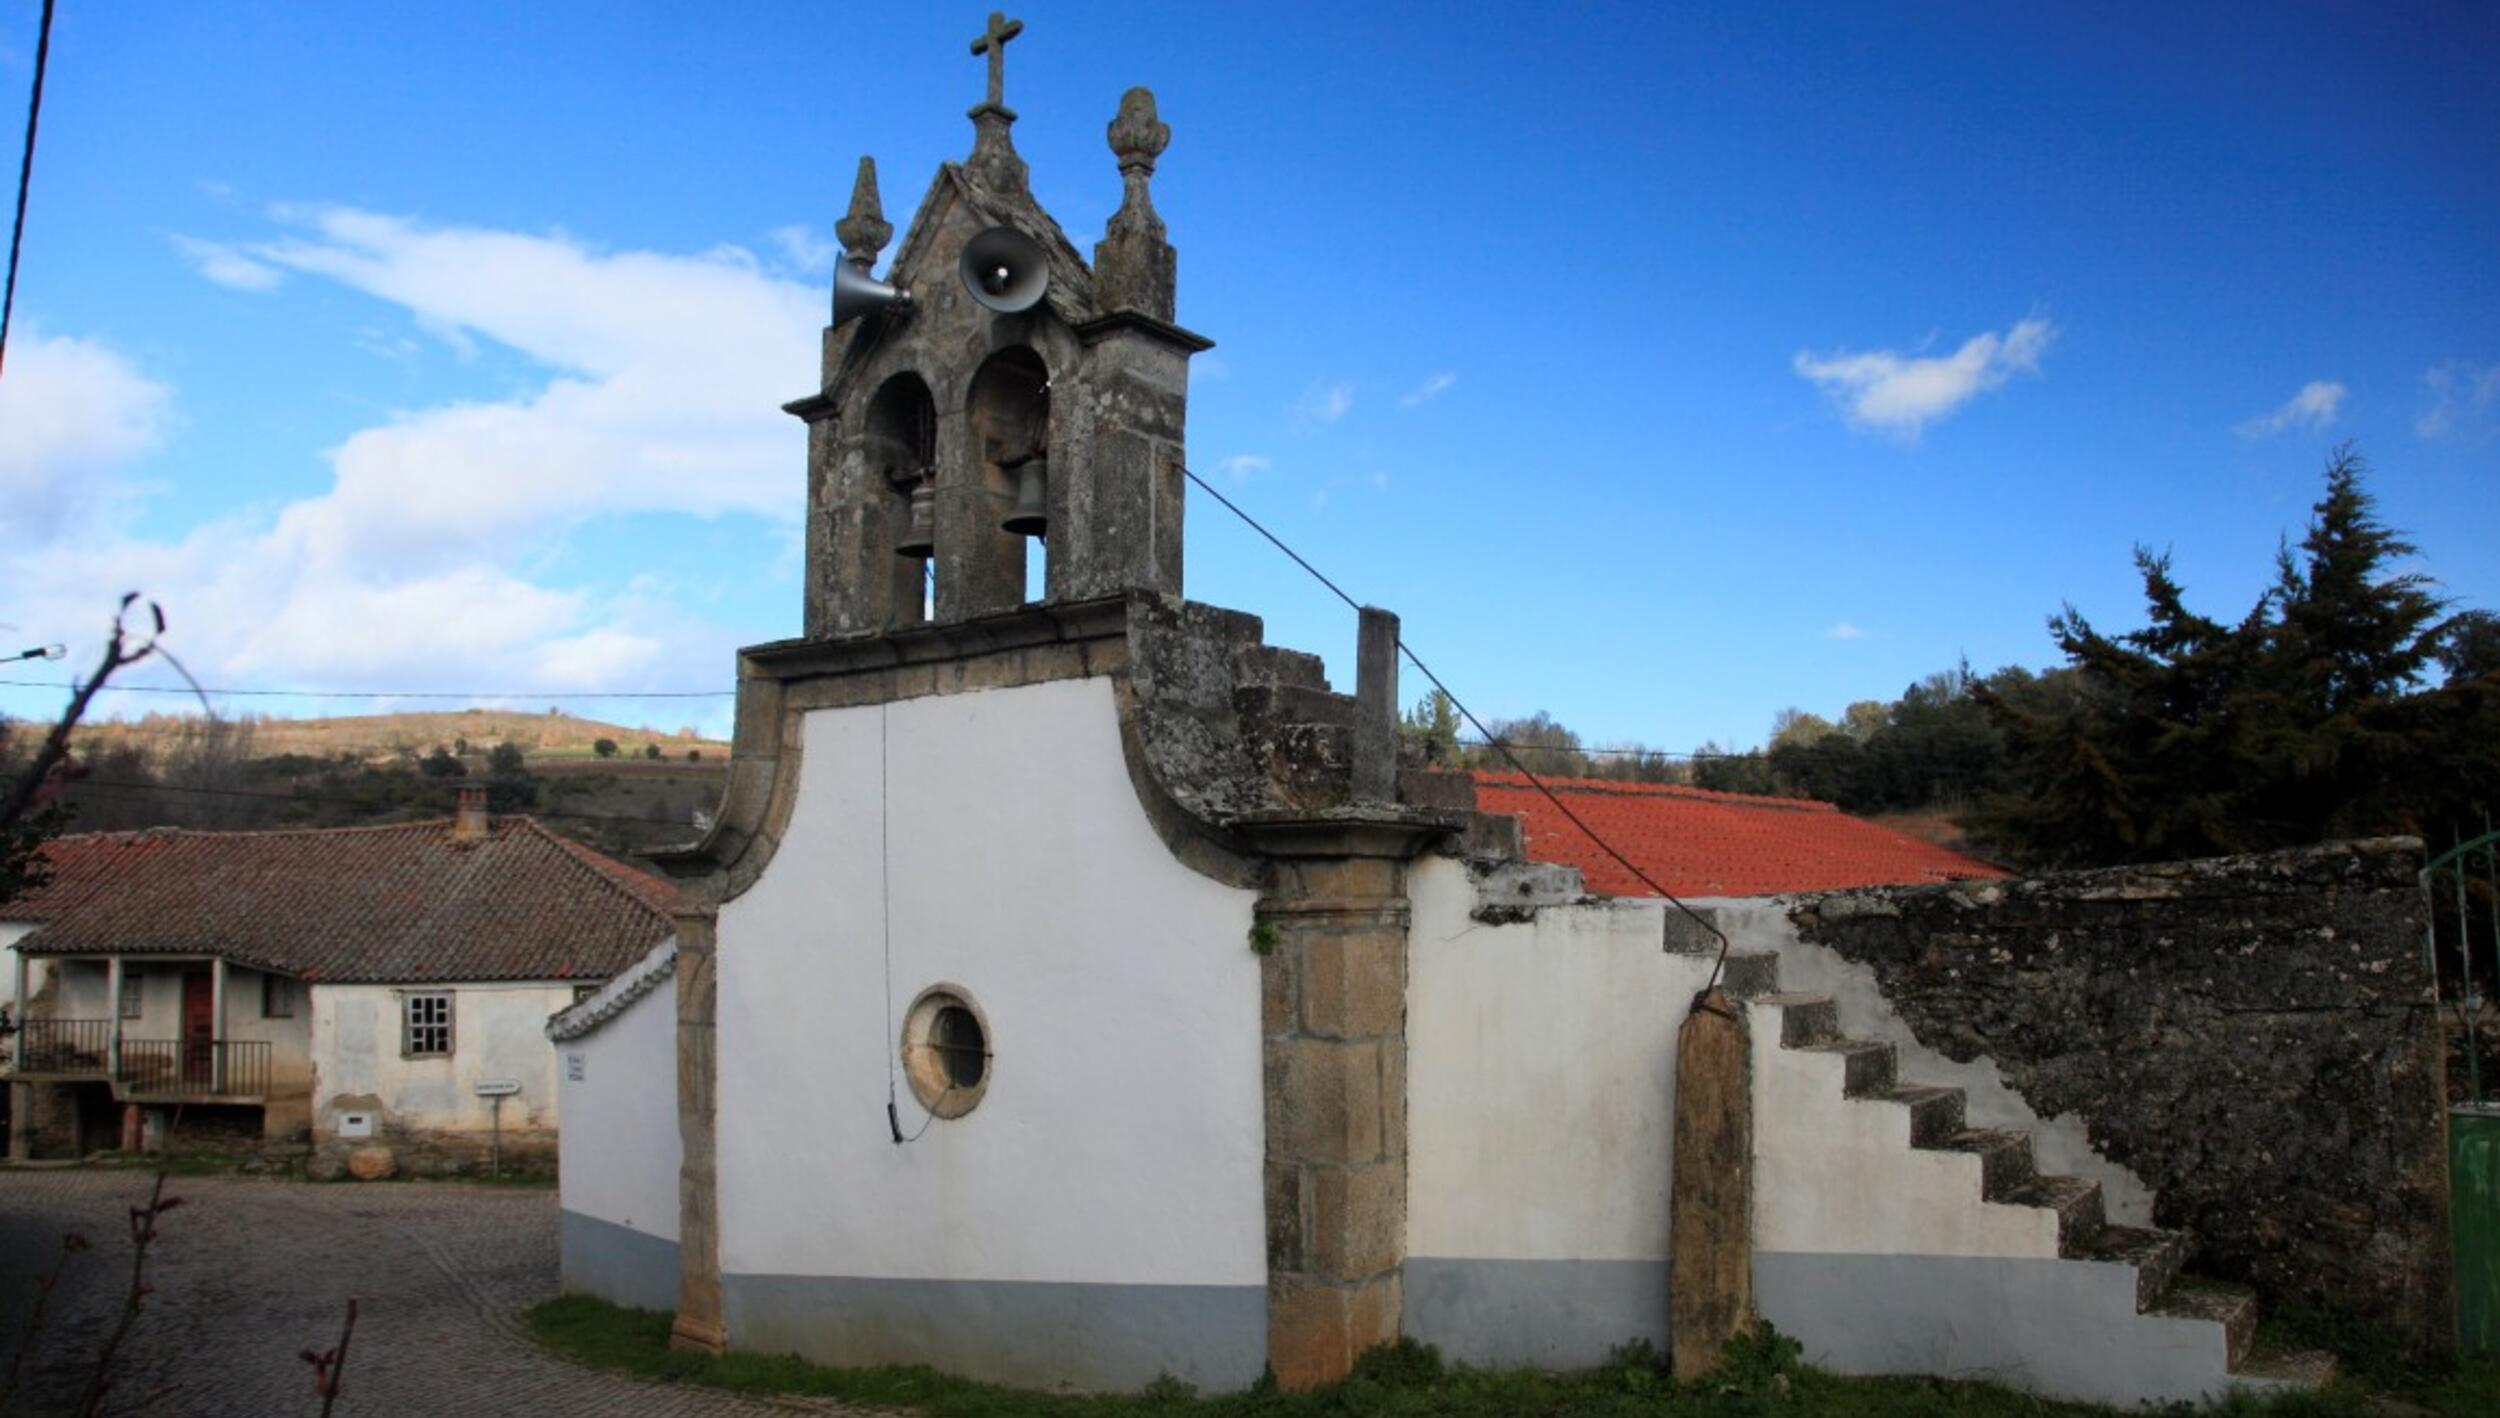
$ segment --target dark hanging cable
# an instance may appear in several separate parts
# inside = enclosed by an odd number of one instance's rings
[[[7,338],[13,307],[37,135],[37,129],[48,57],[49,36],[55,8],[54,0],[43,0],[31,93],[8,261],[4,294],[0,294],[0,367],[4,367]]]
[[[1401,637],[1398,649],[1462,715],[1487,746],[1497,748],[1514,769],[1542,794],[1566,819],[1624,869],[1719,942],[1719,950],[1704,995],[1718,984],[1731,943],[1721,930],[1656,881],[1598,834],[1504,743],[1498,740]],[[1183,474],[1360,614],[1362,607],[1349,594],[1255,519],[1193,471],[1184,467]]]

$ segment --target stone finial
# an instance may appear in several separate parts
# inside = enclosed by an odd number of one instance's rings
[[[1152,207],[1148,185],[1157,160],[1170,142],[1170,128],[1158,119],[1155,98],[1150,88],[1135,86],[1125,92],[1116,115],[1107,128],[1108,142],[1118,162],[1124,183],[1123,205],[1110,224],[1114,228],[1135,227],[1161,240],[1164,226]]]
[[[1096,296],[1105,309],[1127,310],[1167,322],[1174,318],[1177,256],[1167,241],[1164,223],[1152,207],[1149,184],[1156,162],[1171,140],[1169,127],[1158,119],[1154,94],[1141,85],[1127,90],[1106,133],[1122,174],[1124,193],[1121,207],[1106,224],[1104,240],[1096,245]]]
[[[893,234],[892,225],[883,217],[873,156],[861,156],[848,213],[835,224],[835,231],[849,259],[863,267],[871,267]]]

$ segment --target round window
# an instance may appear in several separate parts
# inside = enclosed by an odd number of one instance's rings
[[[987,1021],[965,991],[949,984],[925,989],[907,1012],[901,1043],[904,1069],[915,1097],[931,1115],[943,1119],[960,1118],[980,1102],[990,1075],[991,1056]]]

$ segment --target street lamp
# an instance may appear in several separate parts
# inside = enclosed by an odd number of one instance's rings
[[[20,661],[39,659],[44,660],[59,660],[65,657],[66,649],[64,645],[54,644],[24,650],[16,654],[0,657],[0,663],[12,663]]]

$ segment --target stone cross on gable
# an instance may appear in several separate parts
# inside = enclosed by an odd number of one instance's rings
[[[977,56],[986,55],[988,59],[988,87],[986,103],[992,107],[1003,107],[1003,68],[1004,50],[1007,43],[1022,33],[1022,20],[1010,20],[1001,12],[990,12],[984,35],[971,42],[971,53]]]

